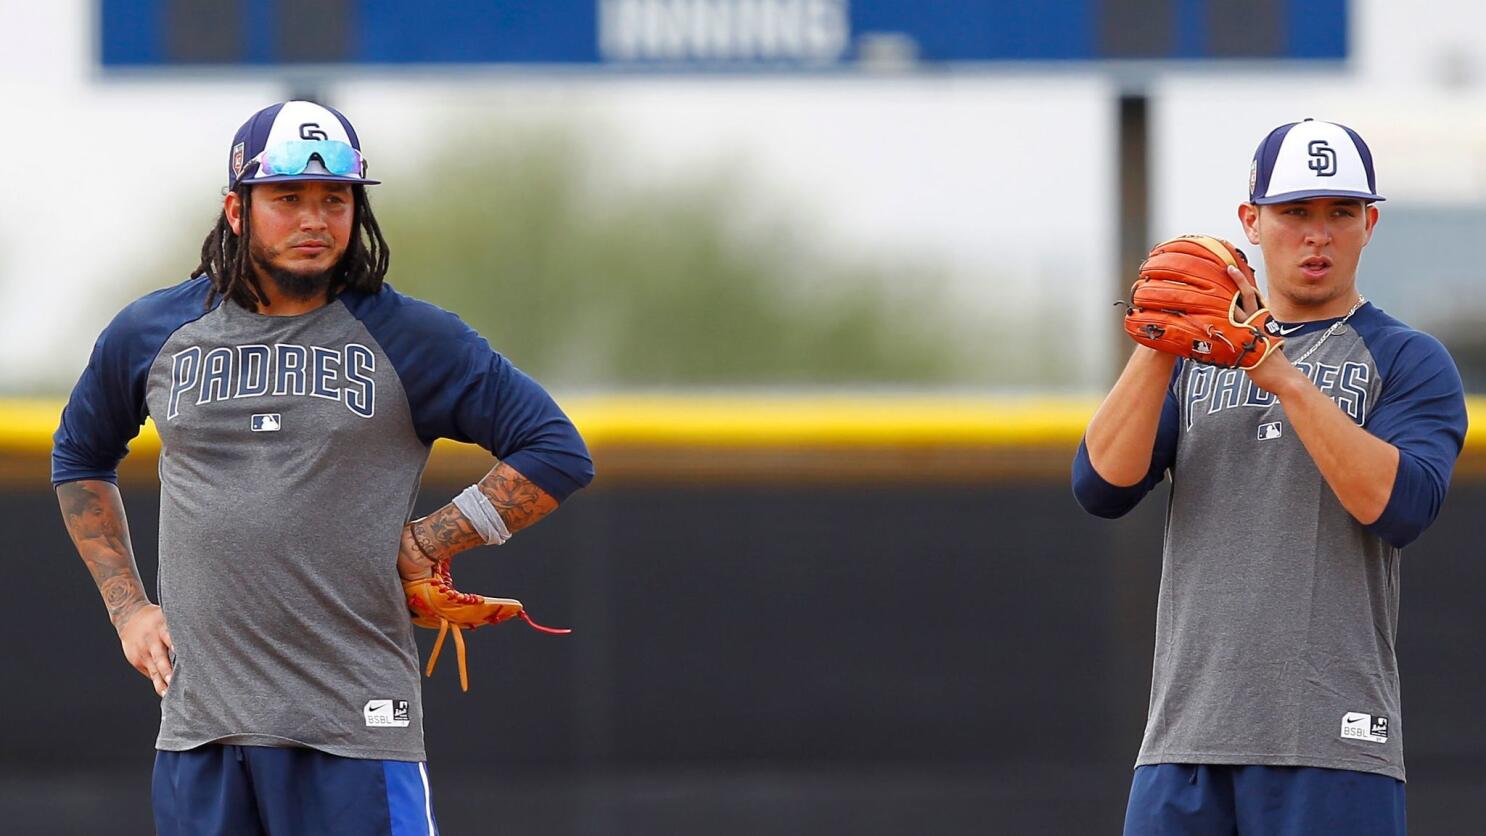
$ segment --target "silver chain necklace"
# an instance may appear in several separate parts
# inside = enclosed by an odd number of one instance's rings
[[[1342,318],[1327,329],[1318,341],[1303,354],[1291,363],[1298,365],[1317,351],[1329,338],[1340,330],[1350,318],[1366,302],[1366,298],[1359,295],[1358,300]]]

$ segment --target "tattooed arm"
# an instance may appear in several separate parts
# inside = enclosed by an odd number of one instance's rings
[[[486,542],[460,511],[451,503],[426,517],[411,522],[404,528],[398,562],[400,574],[408,579],[427,576],[434,562]],[[510,533],[515,533],[532,525],[555,509],[558,501],[509,465],[500,462],[478,484],[479,489],[500,515]]]
[[[161,608],[149,602],[136,568],[121,496],[115,484],[98,480],[79,480],[58,485],[57,493],[67,530],[94,580],[105,603],[110,620],[118,633],[126,658],[133,667],[151,680],[158,695],[163,696],[172,676],[170,653],[173,647]]]

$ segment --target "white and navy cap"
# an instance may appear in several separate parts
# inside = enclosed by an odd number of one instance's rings
[[[1356,198],[1366,201],[1381,201],[1385,199],[1376,192],[1376,179],[1371,151],[1358,133],[1344,125],[1310,119],[1277,127],[1266,136],[1256,150],[1250,172],[1249,202],[1262,205],[1324,197]]]
[[[238,129],[229,153],[228,190],[236,187],[240,181],[253,184],[295,180],[322,180],[372,185],[381,182],[365,178],[365,166],[356,132],[347,118],[334,108],[313,102],[296,100],[277,103],[259,111]],[[302,171],[292,174],[268,173],[260,163],[266,150],[296,141],[303,143],[322,141],[346,144],[356,159],[354,173],[337,175],[327,168],[328,161],[311,155]]]

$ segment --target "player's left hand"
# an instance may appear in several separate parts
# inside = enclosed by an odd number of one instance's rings
[[[431,676],[447,634],[452,631],[454,636],[462,690],[469,691],[465,646],[462,632],[490,624],[496,624],[519,615],[530,626],[539,631],[556,634],[571,633],[569,629],[544,627],[535,623],[526,613],[521,601],[513,599],[488,597],[459,591],[453,584],[449,561],[446,557],[437,562],[428,578],[419,580],[406,579],[403,584],[414,626],[439,629],[426,669],[426,675]]]
[[[400,576],[404,581],[424,579],[431,577],[435,562],[429,559],[419,547],[414,539],[412,527],[414,523],[407,523],[402,531],[397,560],[397,565]]]

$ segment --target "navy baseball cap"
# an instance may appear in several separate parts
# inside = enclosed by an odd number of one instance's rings
[[[1357,132],[1343,125],[1310,119],[1282,125],[1271,131],[1258,146],[1251,167],[1249,186],[1249,202],[1262,205],[1324,197],[1353,198],[1371,202],[1385,200],[1377,191],[1372,155],[1367,145]]]
[[[381,182],[365,178],[366,166],[355,130],[345,116],[331,107],[307,101],[285,101],[258,111],[237,131],[229,154],[228,190],[241,183],[254,184],[298,180],[320,180],[372,185]]]

